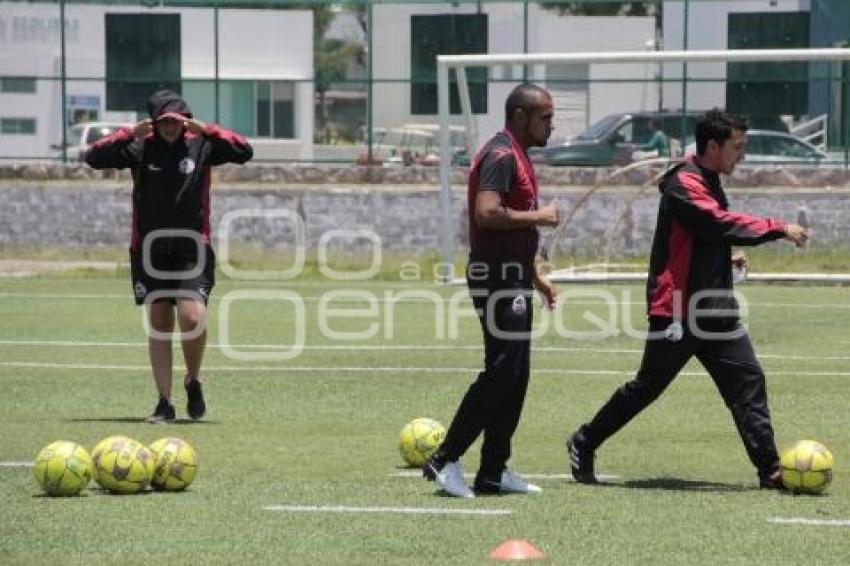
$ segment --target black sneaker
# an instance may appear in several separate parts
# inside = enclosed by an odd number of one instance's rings
[[[759,485],[761,489],[770,489],[782,491],[785,491],[786,489],[782,480],[780,468],[773,468],[766,471],[760,471],[758,475],[759,477]]]
[[[154,411],[146,420],[148,422],[154,424],[162,424],[176,420],[175,419],[175,410],[173,405],[166,399],[164,397],[160,397],[159,401]]]
[[[197,420],[201,418],[205,413],[206,408],[202,390],[201,383],[198,379],[194,379],[184,385],[187,393],[187,412],[190,418]]]
[[[586,484],[596,484],[597,480],[594,473],[594,451],[588,447],[584,434],[579,429],[567,440],[567,448],[571,472],[576,482]]]

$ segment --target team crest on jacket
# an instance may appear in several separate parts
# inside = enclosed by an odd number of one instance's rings
[[[521,315],[525,314],[527,310],[527,305],[525,295],[521,294],[515,297],[512,302],[511,306],[513,314]]]
[[[140,282],[136,282],[134,289],[134,293],[136,297],[140,299],[145,297],[147,294],[147,290],[144,284]]]
[[[190,157],[185,157],[179,162],[178,167],[181,173],[188,174],[192,173],[195,169],[195,163]]]

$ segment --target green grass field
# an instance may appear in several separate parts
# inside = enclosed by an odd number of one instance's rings
[[[660,400],[600,450],[596,468],[614,477],[601,486],[581,486],[566,478],[565,436],[592,413],[637,367],[642,347],[640,339],[622,335],[589,341],[564,332],[594,329],[584,313],[611,318],[596,292],[607,291],[617,300],[617,327],[624,317],[643,329],[643,286],[563,287],[570,296],[547,332],[535,341],[532,381],[510,464],[521,473],[542,475],[543,494],[457,500],[439,495],[434,485],[404,471],[397,449],[398,430],[411,418],[428,415],[447,424],[482,359],[480,332],[463,289],[390,281],[341,284],[315,279],[285,283],[220,281],[213,295],[211,327],[205,374],[209,412],[202,422],[155,426],[141,422],[155,404],[139,310],[133,306],[125,276],[71,276],[0,280],[0,564],[154,563],[343,565],[406,564],[487,564],[489,551],[507,538],[528,538],[558,564],[847,564],[850,559],[848,526],[777,524],[775,518],[850,521],[850,429],[847,424],[847,384],[850,377],[850,288],[748,285],[741,288],[751,304],[750,332],[767,373],[775,428],[780,446],[802,438],[818,439],[832,449],[836,462],[834,481],[825,496],[796,496],[760,491],[728,413],[701,367],[691,364]],[[125,434],[147,443],[170,434],[187,439],[198,451],[201,467],[196,481],[186,493],[110,496],[91,485],[77,498],[42,497],[28,467],[13,463],[31,461],[42,446],[57,439],[76,440],[87,447],[112,434]],[[230,303],[227,335],[240,357],[227,356],[221,346],[221,309],[229,292],[251,290],[294,292],[304,300],[304,350],[291,360],[241,359],[252,354],[272,355],[296,340],[293,303],[282,300],[239,300]],[[368,507],[506,511],[502,514],[467,515],[359,512]],[[455,337],[448,323],[440,324],[434,311],[452,303],[428,299],[432,292],[447,300],[459,293],[456,310],[464,314]],[[361,318],[334,316],[322,330],[320,313],[323,307],[360,309]],[[352,512],[269,510],[268,506],[347,506]],[[373,295],[339,298],[325,306],[327,292],[349,289]],[[327,336],[328,332],[374,331],[374,336],[353,340]],[[478,443],[463,460],[467,473],[476,471]],[[185,395],[176,380],[178,417],[185,417]],[[386,299],[409,293],[390,310]],[[175,349],[175,375],[180,378],[180,353]]]

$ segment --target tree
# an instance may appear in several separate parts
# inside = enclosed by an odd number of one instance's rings
[[[327,93],[334,84],[346,79],[349,62],[354,59],[362,63],[365,59],[365,51],[363,45],[337,39],[329,39],[325,36],[335,16],[335,9],[339,7],[355,12],[361,27],[366,28],[366,4],[347,1],[341,1],[337,5],[327,4],[304,3],[290,5],[291,9],[311,10],[313,14],[314,36],[314,89],[318,98],[317,126],[314,137],[318,142],[327,143],[331,141],[332,133],[327,104]]]
[[[561,15],[608,16],[620,15],[631,16],[644,16],[656,14],[657,8],[657,1],[612,1],[598,0],[590,1],[575,0],[571,1],[544,1],[540,3],[542,7],[556,11]]]

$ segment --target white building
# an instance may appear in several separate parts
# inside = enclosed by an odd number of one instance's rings
[[[183,93],[198,118],[223,124],[253,139],[258,156],[307,159],[312,157],[313,125],[313,24],[311,11],[220,9],[216,44],[214,10],[189,8],[145,8],[129,6],[67,4],[66,8],[65,55],[67,126],[81,120],[132,122],[146,114],[138,107],[152,90],[165,85]],[[62,140],[61,48],[58,4],[3,2],[0,12],[0,76],[8,77],[0,81],[0,155],[19,157],[55,157],[57,152],[49,148]],[[157,77],[157,81],[145,82],[145,77]],[[218,70],[215,64],[215,52],[219,53]],[[217,94],[214,78],[220,78]]]
[[[436,123],[436,75],[433,54],[452,44],[458,53],[522,53],[527,46],[528,53],[644,50],[655,46],[655,19],[651,17],[596,17],[560,16],[556,11],[542,8],[536,3],[528,3],[527,37],[523,32],[524,6],[522,2],[445,5],[375,4],[373,18],[373,54],[374,80],[372,108],[376,127],[391,127],[409,123]],[[556,103],[556,128],[552,141],[568,138],[584,129],[588,124],[610,113],[653,109],[658,107],[658,85],[652,81],[655,70],[646,65],[565,65],[535,69],[526,77],[552,90]],[[521,69],[502,69],[492,72],[487,81],[471,87],[477,129],[483,140],[502,127],[504,120],[504,101],[511,88],[523,79]],[[462,116],[454,115],[454,124],[463,125]],[[591,82],[615,78],[618,82]],[[476,82],[476,76],[470,75],[470,83]]]

